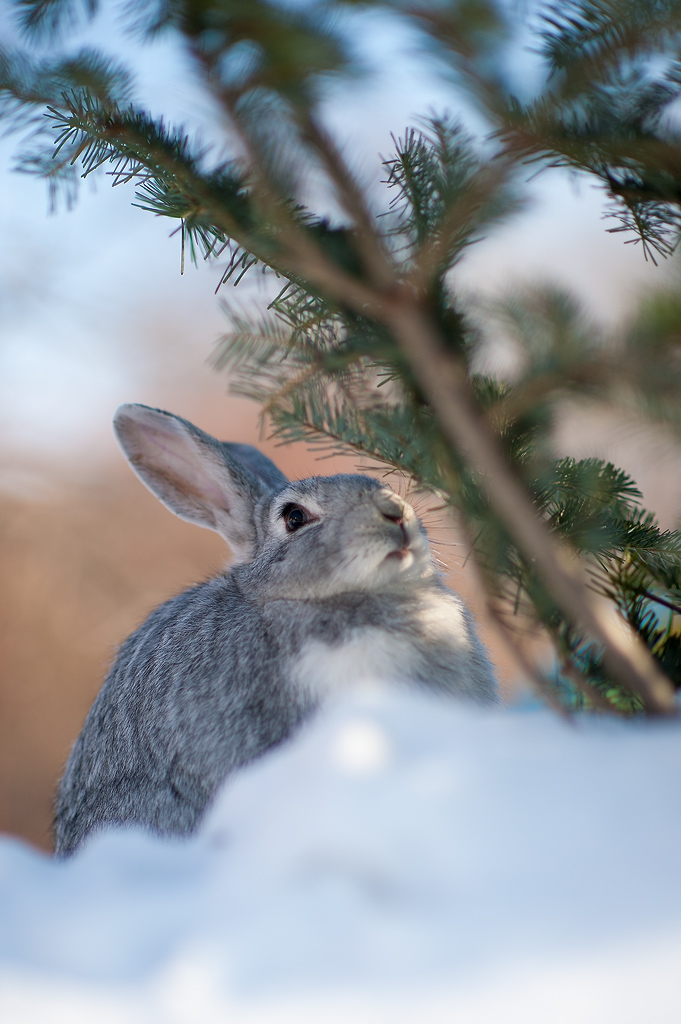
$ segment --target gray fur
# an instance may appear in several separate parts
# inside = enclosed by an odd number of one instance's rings
[[[489,705],[498,699],[494,673],[461,599],[443,586],[435,570],[423,527],[409,505],[388,487],[361,474],[315,478],[290,483],[266,457],[250,446],[219,442],[179,417],[143,406],[127,404],[116,412],[115,429],[124,452],[140,478],[177,515],[222,533],[238,558],[228,570],[166,602],[124,643],[75,744],[59,789],[55,827],[57,853],[68,854],[92,831],[108,824],[139,823],[163,835],[192,832],[216,789],[230,773],[288,737],[333,690],[363,679],[417,684]],[[281,512],[293,504],[303,509],[310,521],[290,533]]]

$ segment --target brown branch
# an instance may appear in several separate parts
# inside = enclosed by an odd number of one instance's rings
[[[394,269],[383,245],[372,216],[367,207],[363,194],[329,134],[312,116],[309,111],[298,112],[303,135],[314,147],[335,187],[342,205],[352,218],[355,225],[357,249],[373,285],[380,289],[391,287],[395,280]]]
[[[570,720],[570,714],[560,701],[534,660],[527,655],[525,646],[518,637],[516,632],[505,619],[496,601],[488,575],[481,565],[475,551],[474,540],[465,521],[460,515],[457,519],[457,526],[465,539],[468,550],[466,560],[479,584],[479,590],[483,597],[486,611],[496,628],[498,635],[514,661],[531,682],[536,690],[549,706],[564,718]]]

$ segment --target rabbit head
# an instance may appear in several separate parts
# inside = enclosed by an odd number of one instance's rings
[[[220,442],[180,417],[141,405],[123,405],[117,412],[113,424],[121,446],[134,471],[157,497],[179,517],[219,532],[232,548],[236,562],[248,567],[249,594],[268,599],[319,599],[343,592],[397,589],[435,576],[425,532],[412,507],[390,488],[368,476],[357,474],[316,477],[291,483],[271,461],[250,445]]]

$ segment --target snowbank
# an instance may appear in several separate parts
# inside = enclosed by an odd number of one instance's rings
[[[681,844],[681,726],[675,723],[629,723],[589,720],[572,727],[545,711],[483,712],[414,694],[357,694],[332,707],[293,742],[254,765],[225,786],[196,839],[162,842],[135,830],[101,832],[73,859],[61,865],[9,838],[0,843],[0,1021],[82,1024],[212,1024],[312,1024],[406,1022],[486,1024],[661,1024],[681,1021],[681,888],[677,861]]]

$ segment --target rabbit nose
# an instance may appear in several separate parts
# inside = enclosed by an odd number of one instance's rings
[[[387,493],[379,496],[377,503],[378,508],[383,517],[393,522],[401,523],[405,515],[406,504],[397,494]]]

